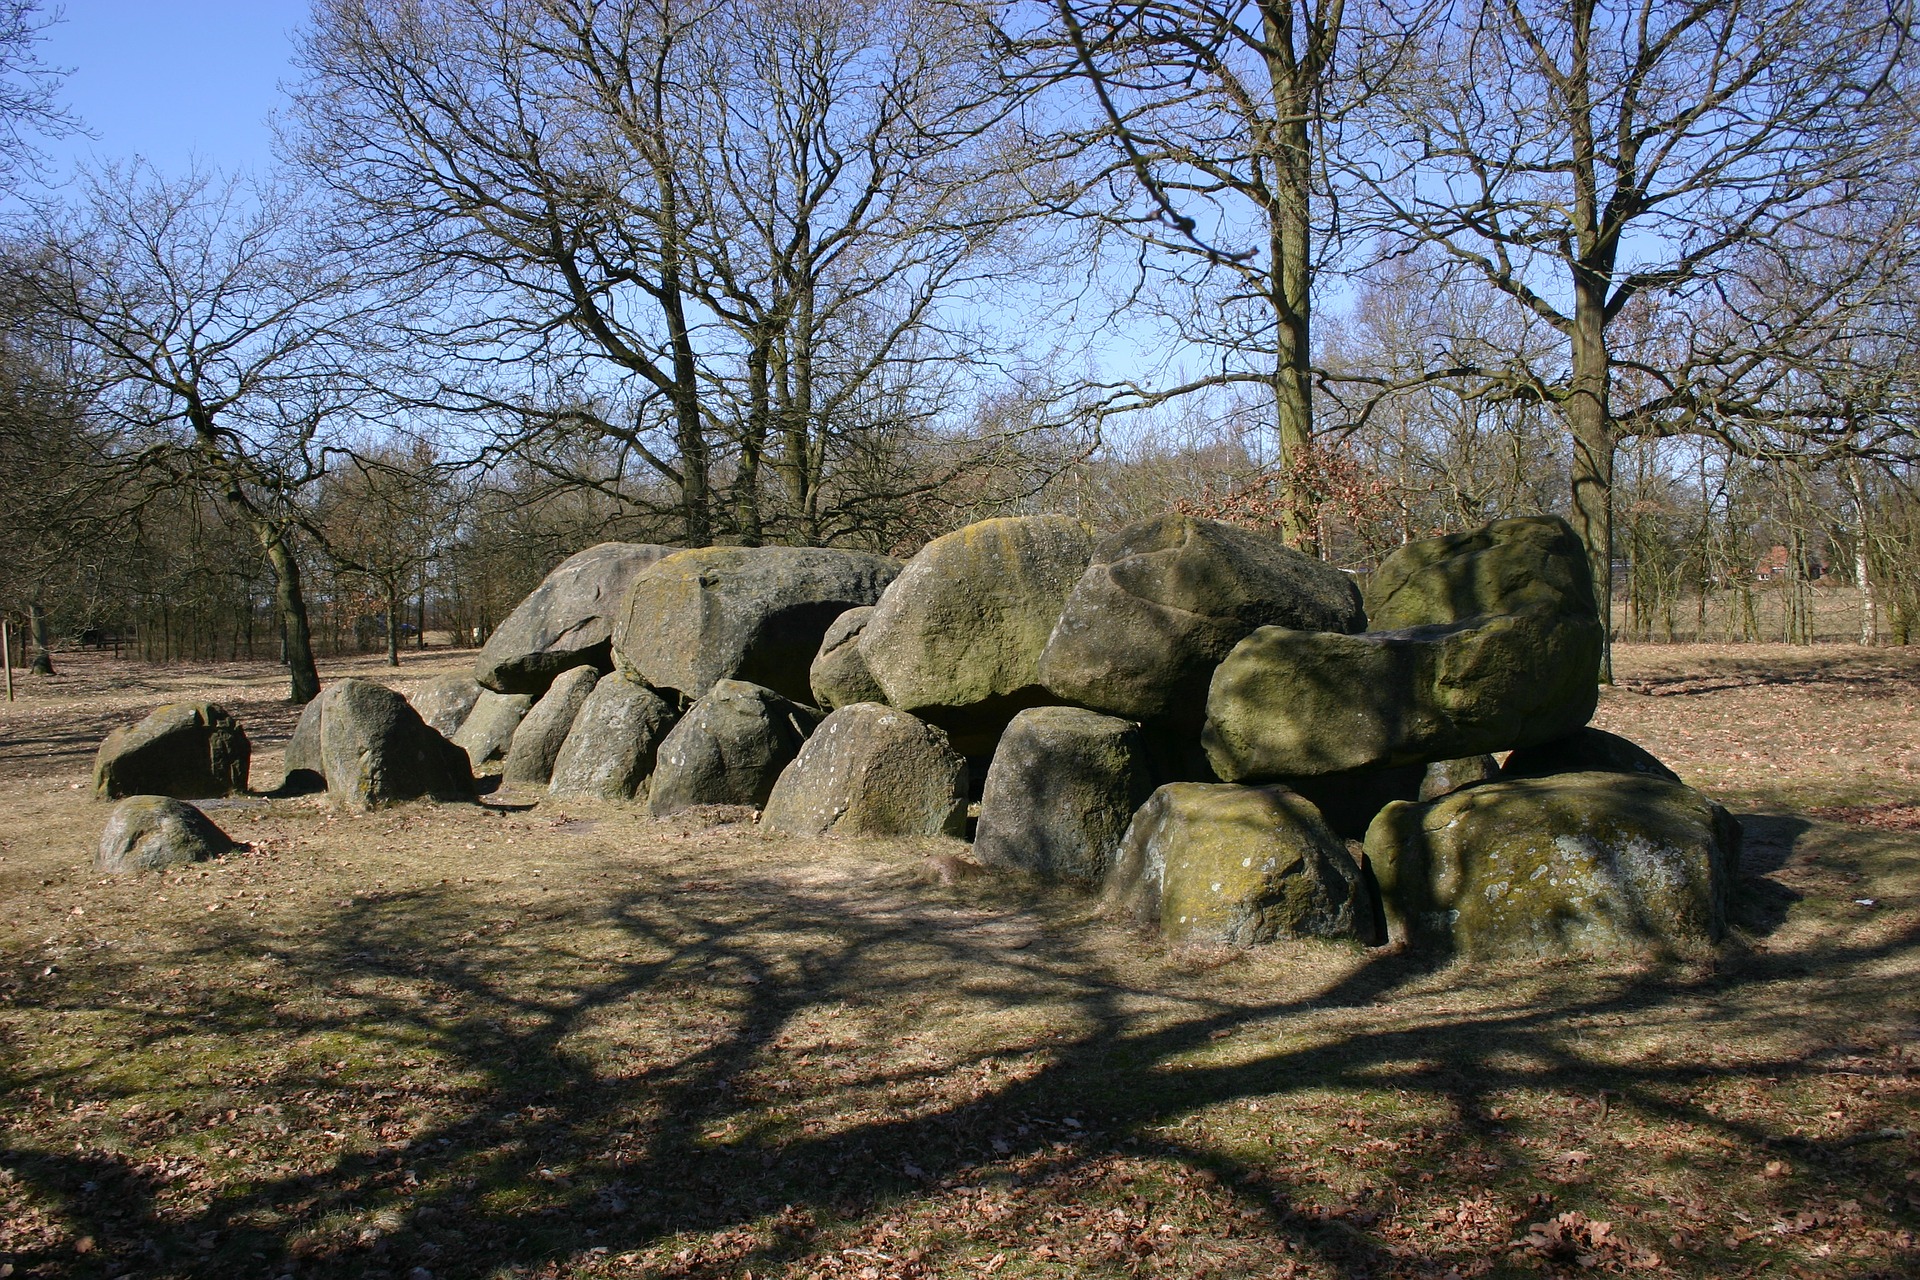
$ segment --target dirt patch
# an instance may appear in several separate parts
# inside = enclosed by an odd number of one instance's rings
[[[9,817],[0,838],[0,1266],[38,1276],[835,1277],[1652,1275],[1907,1276],[1920,1267],[1919,1138],[1920,843],[1909,834],[1788,813],[1802,774],[1749,768],[1748,850],[1737,934],[1713,963],[1440,968],[1392,951],[1299,943],[1238,955],[1176,955],[1094,916],[1084,901],[998,878],[929,876],[958,843],[775,839],[747,822],[650,821],[630,809],[506,794],[493,806],[411,805],[350,817],[310,800],[249,800],[212,810],[247,851],[163,876],[96,878],[85,861],[106,812],[79,791],[91,753],[40,760],[0,782]],[[1752,686],[1607,696],[1606,720],[1698,778]],[[1709,684],[1724,672],[1661,655],[1662,671]],[[1662,718],[1680,701],[1701,707],[1708,727]]]

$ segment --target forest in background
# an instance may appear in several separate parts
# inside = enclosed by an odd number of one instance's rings
[[[37,650],[105,643],[152,661],[281,657],[308,698],[314,653],[479,641],[560,558],[597,541],[834,545],[905,555],[940,533],[989,516],[1064,511],[1103,531],[1169,507],[1260,526],[1356,572],[1405,540],[1535,511],[1565,515],[1582,534],[1619,638],[1911,643],[1920,615],[1914,173],[1911,14],[1882,4],[1494,2],[1421,8],[1324,0],[979,5],[938,0],[735,0],[692,10],[671,0],[318,0],[303,32],[274,174],[161,173],[137,159],[47,186],[32,138],[74,127],[34,49],[48,16],[31,0],[4,0],[0,20],[8,220],[0,360],[0,608]]]

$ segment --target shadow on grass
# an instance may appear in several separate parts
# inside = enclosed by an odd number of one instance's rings
[[[1516,1165],[1529,1161],[1487,1099],[1505,1090],[1548,1085],[1699,1125],[1745,1145],[1778,1141],[1765,1127],[1674,1100],[1687,1086],[1741,1073],[1778,1080],[1824,1069],[1805,1055],[1629,1065],[1595,1063],[1582,1046],[1578,1026],[1736,995],[1815,966],[1842,980],[1920,942],[1920,932],[1784,955],[1750,954],[1715,972],[1662,968],[1574,981],[1563,992],[1482,999],[1468,1010],[1291,1035],[1276,1020],[1385,1005],[1429,971],[1404,953],[1371,952],[1328,988],[1263,1002],[1165,996],[1125,977],[1091,932],[997,903],[982,911],[893,879],[852,894],[758,866],[720,883],[660,871],[583,906],[555,905],[506,927],[475,928],[483,909],[451,885],[355,900],[296,943],[229,925],[195,960],[212,969],[272,953],[295,997],[277,998],[238,984],[142,1017],[142,1054],[184,1051],[182,1085],[208,1036],[243,1048],[231,1080],[207,1091],[214,1127],[242,1124],[233,1096],[288,1127],[286,1160],[223,1181],[211,1153],[70,1154],[35,1143],[0,1152],[0,1161],[55,1209],[75,1244],[11,1256],[21,1276],[378,1276],[427,1267],[438,1280],[616,1259],[685,1233],[739,1231],[742,1242],[724,1257],[685,1260],[673,1274],[761,1274],[830,1246],[835,1233],[1020,1160],[1025,1183],[1127,1152],[1202,1168],[1284,1249],[1345,1275],[1420,1274],[1421,1263],[1358,1228],[1297,1212],[1309,1195],[1274,1159],[1171,1132],[1188,1113],[1232,1101],[1322,1090],[1403,1091],[1455,1116],[1444,1143]],[[969,1001],[1028,1015],[1030,1027],[931,1066],[895,1050],[937,1023],[926,1002],[963,989]],[[130,964],[44,996],[51,1009],[121,1016],[113,997],[142,980]],[[365,1063],[434,1061],[425,1120],[404,1120],[387,1081]],[[805,1040],[809,1026],[852,1009],[893,1044]],[[71,1091],[57,1072],[23,1070],[16,1046],[5,1046],[7,1090]],[[204,1179],[205,1205],[185,1215],[162,1208],[164,1187]],[[361,1149],[314,1159],[313,1142],[358,1125]],[[1801,1144],[1807,1159],[1852,1159],[1839,1140]],[[810,1045],[837,1062],[837,1076],[809,1072],[802,1049]],[[361,1043],[357,1063],[332,1054],[344,1036]],[[1790,845],[1804,833],[1785,823],[1763,830]],[[1133,1254],[1108,1259],[1116,1275],[1142,1262]]]

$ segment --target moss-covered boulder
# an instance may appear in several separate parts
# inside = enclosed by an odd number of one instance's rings
[[[1093,542],[1081,524],[1060,515],[985,520],[931,541],[912,558],[883,595],[857,641],[861,655],[888,703],[947,729],[957,750],[969,756],[989,756],[1003,729],[1021,709],[1059,701],[1041,683],[1038,664],[1067,597],[1087,566]]]
[[[885,694],[868,668],[857,642],[874,610],[871,605],[845,611],[828,628],[809,670],[809,682],[815,705],[831,710],[865,702],[874,703],[884,702]]]
[[[710,547],[680,552],[659,562],[637,577],[624,605],[613,642],[618,663],[650,686],[697,700],[723,679],[757,684],[801,704],[812,700],[808,671],[831,624],[850,608],[873,604],[899,571],[899,562],[883,556],[823,548],[765,547]]]
[[[1587,617],[1598,616],[1589,565],[1577,533],[1559,517],[1541,516],[1497,520],[1474,530],[1407,543],[1387,557],[1365,581],[1366,610],[1371,628],[1385,631],[1462,622],[1481,617],[1532,612]]]
[[[467,753],[472,768],[504,758],[509,750],[516,731],[533,706],[536,698],[527,694],[503,694],[484,689],[469,714],[451,740]]]
[[[596,667],[584,666],[574,668],[560,674],[517,726],[502,768],[502,783],[514,786],[548,786],[555,763],[580,710],[602,677]]]
[[[607,542],[591,547],[565,559],[509,615],[489,637],[475,661],[474,675],[479,684],[500,693],[540,696],[560,672],[583,665],[609,670],[615,621],[633,580],[648,566],[672,554],[676,549],[657,545]]]
[[[165,704],[134,725],[114,729],[98,748],[93,775],[94,795],[103,800],[136,795],[159,795],[186,798],[214,797],[246,792],[252,749],[244,729],[224,707],[203,701]]]
[[[1215,671],[1208,695],[1204,745],[1216,774],[1227,781],[1256,780],[1452,759],[1547,741],[1583,726],[1597,705],[1601,632],[1596,619],[1537,612],[1489,617],[1475,622],[1350,635],[1262,627],[1243,640]]]
[[[780,776],[819,721],[818,712],[789,700],[770,689],[743,681],[718,680],[705,696],[695,702],[659,744],[648,796],[648,812],[657,818],[699,806],[717,805],[763,807]]]
[[[781,774],[767,800],[760,824],[765,830],[802,835],[911,836],[962,835],[965,827],[969,768],[941,730],[905,712],[874,703],[858,703],[836,710],[822,721]]]
[[[157,870],[214,857],[236,848],[235,842],[195,806],[169,796],[139,795],[123,799],[110,814],[97,850],[94,869],[109,874]]]
[[[1739,854],[1739,826],[1723,808],[1689,788],[1658,778],[1612,773],[1576,773],[1485,783],[1431,802],[1392,804],[1377,818],[1364,843],[1390,923],[1411,940],[1479,959],[1650,953],[1708,945],[1722,937]]]
[[[1107,882],[1107,903],[1124,915],[1156,925],[1172,944],[1250,946],[1284,937],[1323,937],[1375,942],[1372,892],[1353,857],[1311,804],[1283,786],[1249,787],[1221,784],[1176,783],[1158,788],[1134,816]]]
[[[617,671],[597,682],[578,712],[553,767],[549,790],[554,797],[626,801],[638,796],[651,775],[658,746],[675,721],[673,710],[658,694]]]
[[[427,725],[401,694],[366,680],[345,679],[325,689],[321,717],[321,757],[329,799],[340,807],[359,812],[387,803],[427,797],[443,800],[471,799],[474,787],[466,753]]]
[[[1540,777],[1572,772],[1611,772],[1655,777],[1676,783],[1682,781],[1677,774],[1651,753],[1624,737],[1586,726],[1562,737],[1513,751],[1499,771],[1503,777]]]
[[[1100,886],[1114,862],[1133,814],[1154,790],[1141,729],[1131,721],[1075,707],[1038,707],[1019,712],[1002,735],[985,780],[973,850],[979,862],[1091,888]]]
[[[1210,674],[1237,642],[1259,626],[1276,625],[1307,631],[1357,632],[1367,626],[1359,591],[1347,573],[1286,546],[1278,536],[1182,514],[1168,514],[1131,524],[1097,544],[1048,639],[1039,667],[1041,682],[1059,699],[1118,716],[1197,734],[1202,724]]]

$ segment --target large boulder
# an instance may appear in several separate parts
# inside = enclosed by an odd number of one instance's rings
[[[780,776],[818,722],[818,714],[762,686],[734,680],[717,680],[706,695],[695,702],[658,746],[648,800],[649,814],[658,817],[701,805],[743,805],[762,808]]]
[[[428,725],[444,736],[451,738],[458,732],[483,691],[482,686],[469,675],[445,675],[431,681],[408,696],[410,702]]]
[[[195,806],[165,795],[135,795],[122,800],[110,814],[96,854],[95,869],[110,874],[156,870],[218,856],[236,847],[235,842]]]
[[[1503,777],[1540,777],[1573,772],[1609,772],[1650,776],[1677,783],[1682,781],[1677,774],[1651,753],[1626,738],[1586,726],[1563,737],[1513,751],[1499,771]]]
[[[601,677],[597,668],[585,665],[562,672],[521,721],[515,731],[502,770],[502,782],[509,785],[548,786],[555,763],[579,712]]]
[[[1577,535],[1563,519],[1551,516],[1500,519],[1474,530],[1407,543],[1388,556],[1366,581],[1365,596],[1369,626],[1380,631],[1465,622],[1479,617],[1534,612],[1582,618],[1598,618],[1588,559]]]
[[[1315,807],[1284,786],[1248,787],[1223,784],[1175,783],[1158,788],[1133,818],[1107,882],[1108,905],[1144,923],[1157,924],[1170,944],[1250,946],[1285,937],[1343,938],[1376,943],[1372,891],[1345,844],[1325,825]]]
[[[860,653],[889,703],[947,729],[957,749],[969,756],[989,756],[1003,729],[1021,709],[1059,701],[1040,682],[1039,661],[1068,596],[1083,573],[1092,552],[1092,540],[1080,524],[1060,515],[986,520],[933,540],[911,559],[880,600],[858,639]]]
[[[113,730],[98,748],[93,779],[96,798],[115,799],[135,795],[159,795],[190,798],[222,796],[247,791],[251,749],[246,733],[230,713],[216,704],[200,702],[164,704],[138,723]]]
[[[1501,766],[1491,754],[1482,754],[1458,759],[1435,761],[1426,765],[1420,783],[1417,797],[1397,797],[1431,801],[1465,788],[1497,779],[1501,776]]]
[[[674,548],[654,545],[609,542],[590,547],[564,560],[507,617],[487,640],[475,662],[474,675],[480,684],[499,693],[541,695],[560,672],[585,664],[609,670],[614,627],[619,610],[635,578],[648,566],[674,553]]]
[[[702,697],[721,679],[758,684],[797,702],[811,701],[809,669],[831,624],[850,608],[873,604],[901,569],[898,561],[872,554],[820,548],[772,547],[711,547],[679,552],[657,563],[636,578],[623,606],[613,646],[621,665],[656,689],[671,690],[689,699]]]
[[[1582,727],[1595,709],[1604,636],[1581,543],[1567,524],[1553,516],[1496,521],[1477,530],[1408,544],[1391,554],[1367,581],[1368,616],[1376,631],[1351,637],[1273,627],[1251,633],[1216,670],[1208,693],[1205,745],[1216,773],[1227,780],[1247,780],[1456,759],[1544,742]]]
[[[673,711],[661,696],[617,671],[599,680],[580,708],[553,767],[549,790],[554,797],[628,801],[636,796],[652,774],[657,747],[675,721]]]
[[[1327,773],[1457,758],[1548,741],[1583,726],[1597,705],[1601,634],[1597,623],[1543,612],[1488,617],[1477,622],[1350,635],[1262,627],[1243,640],[1216,670],[1210,686],[1203,742],[1217,776],[1232,781]]]
[[[1723,808],[1683,785],[1652,777],[1598,772],[1485,783],[1430,802],[1391,805],[1376,820],[1364,844],[1390,922],[1412,941],[1446,947],[1471,958],[1519,958],[1637,953],[1710,944],[1724,932],[1730,886],[1738,864],[1739,826]]]
[[[470,713],[451,740],[466,752],[473,768],[506,757],[518,727],[534,705],[535,697],[525,694],[503,694],[484,689]]]
[[[324,697],[316,697],[304,707],[283,754],[284,779],[277,790],[282,796],[321,790],[325,788],[324,767],[321,752],[321,725]]]
[[[1040,682],[1061,699],[1118,716],[1198,733],[1203,720],[1208,683],[1213,670],[1241,639],[1259,626],[1278,625],[1305,631],[1358,632],[1367,626],[1359,590],[1347,573],[1288,547],[1276,536],[1187,515],[1167,514],[1130,525],[1101,542],[1069,597],[1040,659]]]
[[[760,824],[766,830],[799,835],[926,836],[964,834],[969,772],[965,759],[953,751],[944,732],[909,714],[874,703],[858,703],[835,711],[822,721],[782,773],[767,800]]]
[[[973,849],[978,862],[1096,888],[1111,868],[1133,814],[1154,790],[1140,728],[1130,721],[1075,707],[1038,707],[1019,712],[1005,730],[986,775]]]
[[[382,804],[425,797],[447,800],[470,799],[475,789],[466,753],[426,725],[403,695],[360,678],[336,682],[322,694],[321,757],[329,798],[340,807],[362,811]]]
[[[829,627],[809,670],[809,683],[815,705],[831,710],[864,702],[884,702],[885,694],[873,677],[858,646],[858,641],[874,609],[871,605],[843,612]]]

